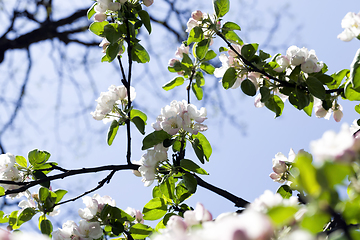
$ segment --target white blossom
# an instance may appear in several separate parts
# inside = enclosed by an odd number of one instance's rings
[[[341,25],[343,29],[344,27],[344,31],[337,36],[340,40],[345,41],[351,41],[353,38],[358,37],[359,37],[360,33],[360,12],[357,14],[352,12],[348,12],[342,20]]]
[[[269,190],[265,190],[265,192],[258,198],[253,201],[248,207],[259,212],[265,213],[270,209],[277,206],[298,206],[298,202],[297,198],[293,196],[288,199],[284,199],[279,193],[274,193]]]
[[[7,154],[1,154],[0,157],[0,172],[5,172],[13,168],[15,163],[15,157],[14,155],[10,153],[5,153]]]
[[[103,231],[101,227],[99,222],[89,222],[83,219],[80,221],[78,226],[74,228],[74,234],[82,238],[98,239],[99,238],[103,235]]]
[[[280,152],[275,155],[275,158],[272,159],[273,166],[273,170],[274,172],[270,174],[270,178],[271,178],[275,181],[280,183],[284,183],[285,181],[286,180],[282,178],[288,169],[286,163],[290,162],[291,164],[294,160],[296,155],[292,148],[291,148],[289,152],[288,158],[283,154]]]

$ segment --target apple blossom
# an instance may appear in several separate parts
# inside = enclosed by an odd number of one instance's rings
[[[274,71],[279,72],[283,72],[288,66],[289,68],[290,63],[289,58],[288,60],[287,56],[280,55],[275,58],[276,63],[280,64],[279,65],[279,67],[275,68]]]
[[[350,131],[353,135],[355,138],[359,138],[360,131],[358,130],[360,130],[360,126],[358,124],[358,120],[354,120],[351,126],[350,127]]]
[[[210,221],[212,220],[212,215],[201,203],[197,203],[195,209],[192,211],[189,210],[184,213],[184,219],[185,223],[189,226],[191,226],[199,224],[203,222]]]
[[[336,100],[334,101],[332,106],[329,110],[325,110],[322,105],[322,101],[319,99],[315,97],[314,98],[314,104],[313,106],[316,117],[320,118],[324,118],[328,120],[329,120],[332,113],[333,113],[334,120],[337,122],[341,121],[341,120],[343,116],[343,108]]]
[[[201,21],[203,17],[203,13],[199,10],[195,10],[197,11],[192,12],[191,17],[192,18],[197,21]]]
[[[293,196],[288,199],[284,199],[279,193],[274,193],[269,190],[265,190],[265,192],[258,198],[253,201],[248,207],[249,208],[255,210],[259,212],[265,213],[270,209],[277,206],[292,206],[297,207],[298,205],[298,198]]]
[[[287,173],[289,169],[288,168],[287,163],[292,163],[294,160],[296,155],[292,148],[291,148],[289,153],[289,157],[287,158],[286,159],[285,155],[280,152],[275,155],[275,158],[272,159],[273,166],[273,170],[274,172],[270,174],[270,178],[271,178],[275,181],[280,183],[284,183],[287,179]]]
[[[61,230],[59,227],[57,231],[52,232],[53,240],[63,240],[76,239],[75,237],[74,230],[77,226],[77,225],[74,221],[70,220],[68,220],[63,224]]]
[[[161,109],[161,114],[157,118],[155,123],[152,123],[152,127],[157,131],[162,130],[166,131],[169,134],[173,135],[177,134],[180,130],[184,130],[192,134],[196,134],[200,131],[207,131],[207,126],[201,123],[206,119],[207,112],[203,106],[199,111],[195,105],[189,104],[184,100],[180,102],[175,100],[168,105]]]
[[[310,144],[312,155],[313,153],[314,158],[317,162],[332,161],[350,162],[355,160],[359,149],[359,140],[353,137],[353,135],[350,130],[347,124],[343,124],[339,133],[337,134],[333,131],[328,131],[324,133],[321,139],[313,141],[312,140]]]
[[[79,237],[82,238],[98,239],[99,238],[103,235],[103,231],[101,227],[99,222],[89,222],[83,219],[81,221],[80,219],[79,225],[74,228],[74,234]]]
[[[142,177],[142,182],[144,182],[144,186],[150,186],[153,182],[155,180],[156,170],[160,162],[167,160],[167,148],[163,147],[162,143],[155,146],[154,149],[149,149],[146,154],[144,154],[140,160],[140,165],[141,165],[138,169]]]
[[[180,47],[178,47],[176,53],[175,51],[175,56],[179,58],[183,58],[183,54],[186,53],[184,54],[189,54],[189,46],[186,46],[182,43]]]
[[[85,196],[82,198],[86,208],[82,209],[79,209],[78,212],[79,216],[84,219],[89,220],[93,219],[96,215],[102,211],[103,207],[107,204],[111,206],[115,206],[116,205],[115,200],[108,196],[99,197],[101,196],[97,194],[94,194],[93,197]]]
[[[357,14],[352,12],[348,12],[342,20],[341,25],[343,29],[344,27],[344,31],[337,36],[340,40],[345,41],[351,41],[353,38],[358,37],[359,37],[360,33],[360,12]]]
[[[126,213],[135,218],[135,222],[138,223],[144,223],[143,215],[141,211],[135,209],[130,207],[129,207],[123,211],[127,212]]]
[[[0,172],[5,172],[9,170],[13,167],[14,167],[15,161],[15,157],[14,155],[10,153],[5,153],[7,154],[1,154],[0,157]]]

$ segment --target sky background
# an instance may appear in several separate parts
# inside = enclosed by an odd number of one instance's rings
[[[18,132],[16,126],[8,137],[8,151],[16,155],[27,156],[27,152],[35,148],[49,151],[52,155],[51,159],[70,169],[111,164],[125,164],[126,144],[125,128],[120,129],[112,147],[106,145],[106,133],[109,126],[92,119],[90,114],[95,108],[95,99],[112,84],[120,85],[118,64],[100,63],[101,49],[92,49],[88,54],[89,69],[80,66],[81,62],[74,57],[86,51],[71,46],[55,49],[51,42],[36,44],[31,49],[34,59],[31,80],[26,97],[27,101],[27,110],[17,124],[23,124],[24,130]],[[204,134],[211,143],[213,151],[210,161],[202,167],[211,175],[202,177],[204,180],[251,202],[267,189],[274,191],[281,185],[272,181],[268,176],[272,171],[272,159],[278,151],[287,155],[291,147],[296,152],[301,149],[309,150],[309,143],[313,140],[319,139],[326,130],[333,130],[339,132],[342,123],[350,124],[360,116],[354,111],[355,102],[340,101],[344,109],[344,117],[340,123],[336,123],[332,117],[328,120],[309,117],[286,102],[282,116],[274,120],[274,113],[265,108],[254,108],[254,97],[245,96],[240,89],[223,90],[215,77],[204,76],[207,84],[204,90],[207,94],[205,102],[197,102],[192,94],[192,102],[199,108],[205,105],[208,110],[208,119],[204,122],[209,128]],[[247,43],[254,42],[259,43],[261,49],[273,55],[277,53],[285,54],[288,47],[292,45],[314,49],[319,60],[328,64],[330,74],[345,68],[349,68],[360,42],[355,39],[347,43],[337,40],[337,35],[342,32],[341,21],[348,11],[358,12],[360,6],[356,0],[333,1],[289,1],[273,0],[246,1],[232,0],[230,11],[223,20],[237,22],[243,30],[238,35]],[[186,98],[185,86],[178,87],[167,93],[160,87],[175,76],[167,71],[167,60],[174,57],[174,52],[179,45],[174,37],[166,33],[157,26],[153,24],[153,32],[149,39],[144,33],[141,42],[149,51],[153,62],[149,65],[134,64],[134,80],[137,96],[134,102],[135,106],[148,114],[147,134],[153,131],[151,124],[160,113],[160,109],[175,99],[179,101]],[[117,206],[123,209],[130,207],[141,209],[151,198],[152,186],[144,187],[142,182],[129,171],[117,173],[108,185],[96,192],[101,195],[109,195],[116,199]],[[199,201],[216,216],[220,213],[237,210],[231,202],[205,189],[198,187],[197,193],[185,202],[193,207]],[[106,173],[74,177],[53,182],[53,189],[62,188],[70,191],[64,199],[70,198],[96,186]],[[17,85],[17,80],[23,77],[20,72],[6,72],[7,68],[16,64],[17,59],[24,57],[24,53],[15,53],[7,56],[6,62],[0,65],[0,80],[13,79],[14,90]],[[80,200],[64,208],[59,218],[53,219],[60,224],[69,219],[79,219],[76,209],[85,207]],[[139,160],[145,152],[140,150],[142,137],[133,126],[132,135],[132,160]],[[188,8],[191,2],[192,9],[212,13],[211,0],[204,1],[183,1],[184,7]],[[166,7],[156,0],[148,10],[160,17]],[[196,160],[191,148],[187,148],[186,158]],[[91,5],[91,1],[84,0],[74,3],[80,6]],[[53,64],[48,58],[56,60],[66,59],[65,63]],[[64,1],[57,1],[59,9],[66,8]],[[87,79],[77,86],[72,79]],[[86,106],[85,111],[73,107],[79,105]],[[223,43],[216,41],[214,51]],[[63,81],[54,81],[59,73]],[[91,74],[92,81],[88,80],[87,72]],[[58,88],[62,88],[62,94],[57,93]]]

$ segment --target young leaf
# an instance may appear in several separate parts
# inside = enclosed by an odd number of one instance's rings
[[[192,28],[189,34],[188,40],[187,41],[187,45],[189,45],[193,42],[199,42],[204,39],[204,34],[202,28],[198,26],[194,26],[196,27]]]
[[[177,204],[179,204],[184,201],[192,195],[189,191],[185,186],[184,182],[183,180],[179,182],[176,187],[175,190]]]
[[[56,203],[60,202],[63,197],[67,192],[66,190],[59,189],[60,190],[56,190],[54,193],[56,194],[56,199],[55,203]]]
[[[144,135],[145,133],[145,122],[139,117],[137,116],[131,119],[131,120],[135,125],[139,131],[140,133]]]
[[[236,71],[234,67],[231,67],[227,69],[222,79],[222,84],[224,88],[224,89],[228,89],[232,87],[234,84],[237,78]]]
[[[326,95],[326,92],[322,82],[320,82],[317,78],[310,76],[306,79],[307,86],[308,85],[309,92],[312,94],[316,97],[320,99],[325,99]]]
[[[28,159],[30,164],[34,166],[41,165],[45,163],[50,157],[51,156],[50,153],[49,153],[45,151],[41,151],[37,149],[34,149],[28,153]]]
[[[191,171],[199,174],[208,175],[208,173],[203,169],[195,163],[193,161],[186,159],[182,159],[180,162],[180,166],[185,169],[189,171]]]
[[[154,230],[150,227],[141,223],[136,223],[135,225],[131,226],[130,231],[130,233],[134,240],[135,239],[144,239],[150,235],[153,231]]]
[[[110,43],[106,49],[106,54],[108,57],[108,62],[112,62],[117,56],[121,48],[122,47],[118,44],[120,43],[115,42],[114,43]]]
[[[205,72],[209,74],[213,74],[215,70],[215,67],[212,65],[208,63],[204,62],[202,64],[201,62],[200,68]]]
[[[89,29],[90,31],[99,36],[103,36],[104,31],[104,27],[110,22],[104,21],[102,22],[94,22],[90,24]]]
[[[356,89],[360,88],[360,49],[358,49],[356,53],[352,63],[351,62],[350,71],[350,80],[354,89]]]
[[[5,195],[5,190],[1,185],[0,188],[0,197]],[[0,221],[0,223],[1,223],[1,222]]]
[[[146,126],[147,116],[147,115],[141,111],[137,109],[132,109],[130,113],[130,119],[133,119],[135,117],[140,117],[144,122]]]
[[[228,31],[227,33],[226,31],[225,38],[231,42],[241,45],[243,45],[243,42],[241,38],[233,31]]]
[[[17,224],[19,226],[25,222],[30,221],[32,218],[36,213],[34,209],[30,207],[26,208],[22,211],[18,217]]]
[[[241,82],[241,88],[244,93],[249,96],[255,96],[256,94],[256,88],[252,81],[248,79],[246,79]]]
[[[38,180],[43,179],[47,177],[43,172],[39,170],[36,170],[32,172],[32,174],[35,180]],[[49,188],[50,186],[50,181],[48,181],[40,183],[40,185],[46,188]]]
[[[241,30],[240,26],[237,24],[233,22],[226,22],[222,27],[222,29],[226,31],[233,30]]]
[[[46,235],[49,236],[50,236],[53,231],[53,227],[51,221],[47,219],[45,219],[40,222],[40,227],[41,233]]]
[[[251,44],[243,45],[241,49],[241,55],[246,59],[250,61],[251,59],[255,54],[258,48],[258,44],[255,43]]]
[[[176,77],[170,81],[162,86],[163,89],[167,91],[172,89],[177,86],[181,86],[184,82],[184,78],[182,77]]]
[[[87,12],[87,17],[89,21],[90,19],[96,12],[94,9],[94,8],[97,3],[96,1],[95,4],[94,2],[90,8],[89,8]]]
[[[281,99],[281,98],[276,95],[273,95],[265,104],[265,105],[267,108],[275,113],[275,118],[281,116],[283,108],[284,108],[284,103]]]
[[[149,55],[143,46],[138,43],[135,43],[132,48],[131,55],[133,60],[139,63],[145,63],[150,61],[150,57]]]
[[[146,10],[140,10],[138,13],[141,20],[147,30],[150,35],[151,32],[151,28],[150,17]]]
[[[104,34],[106,38],[110,43],[114,43],[118,42],[122,34],[118,29],[118,24],[116,23],[111,23],[104,26]]]
[[[192,89],[195,95],[198,100],[202,100],[203,96],[203,89],[196,84],[197,83],[192,83]]]
[[[143,211],[144,217],[142,217],[146,220],[156,220],[164,216],[167,212],[167,206],[163,198],[161,198],[157,197],[150,200],[144,207],[142,213]]]
[[[21,166],[25,168],[27,167],[27,162],[26,158],[25,158],[22,156],[16,156],[15,158],[17,163]]]
[[[160,184],[160,190],[163,195],[168,199],[174,200],[175,199],[174,195],[175,187],[175,179],[172,177],[168,177],[167,179]]]
[[[158,131],[155,131],[146,136],[143,140],[143,143],[142,150],[145,150],[154,146],[158,144],[163,142],[166,139],[171,138],[171,135],[166,132],[162,130]]]
[[[205,56],[204,61],[208,61],[216,57],[218,55],[212,50],[208,50],[208,51]]]
[[[200,60],[204,59],[208,51],[208,50],[210,43],[210,39],[203,39],[203,40],[196,44],[195,49],[196,57]]]
[[[198,134],[192,136],[193,139],[197,139],[199,140],[199,144],[201,145],[203,153],[207,161],[209,161],[209,159],[212,153],[212,148],[209,141],[207,139],[202,133],[198,132]]]
[[[283,185],[279,187],[277,191],[277,193],[279,193],[284,199],[288,199],[292,196],[292,192],[291,188],[287,185]]]
[[[195,193],[197,188],[197,181],[193,175],[189,173],[188,174],[187,172],[183,174],[183,177],[184,183],[186,187],[190,193]]]
[[[360,101],[360,92],[356,90],[352,87],[351,81],[348,81],[345,86],[345,95],[346,99],[350,100],[351,101]]]
[[[107,142],[109,146],[111,146],[116,135],[119,128],[119,124],[117,120],[113,120],[109,128],[107,136]]]
[[[213,0],[213,5],[215,12],[216,16],[220,18],[222,17],[229,11],[230,7],[230,1],[228,0]]]
[[[204,151],[201,144],[199,143],[199,139],[195,138],[197,139],[194,139],[191,143],[195,153],[198,158],[202,164],[204,164],[204,160],[205,154],[204,156]]]

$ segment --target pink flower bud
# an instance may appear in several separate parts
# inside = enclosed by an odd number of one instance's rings
[[[148,7],[152,5],[154,1],[155,0],[143,0],[144,5]]]
[[[101,22],[105,21],[107,16],[105,15],[107,14],[101,13],[96,13],[94,16],[95,23],[96,22]]]
[[[191,17],[197,21],[201,21],[203,16],[203,13],[199,10],[192,12]]]

